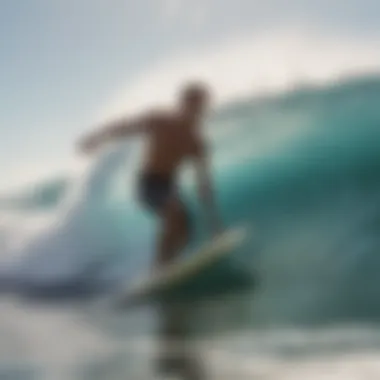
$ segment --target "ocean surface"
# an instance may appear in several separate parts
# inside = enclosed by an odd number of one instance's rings
[[[207,122],[207,133],[211,142],[218,203],[226,226],[246,225],[251,237],[225,262],[187,292],[209,290],[218,281],[216,292],[191,303],[188,321],[193,345],[201,356],[210,379],[377,379],[380,374],[380,333],[378,327],[380,313],[380,77],[367,76],[318,87],[303,87],[284,93],[241,100],[225,106]],[[136,277],[149,269],[156,235],[157,223],[134,202],[135,176],[144,147],[142,141],[135,141],[103,151],[80,176],[54,177],[0,197],[0,379],[155,379],[152,362],[157,344],[158,312],[150,305],[128,313],[110,307],[105,300],[128,286]],[[194,221],[192,248],[206,240],[201,208],[197,200],[193,175],[191,167],[183,169],[182,189]],[[252,279],[243,287],[228,291],[241,276]]]

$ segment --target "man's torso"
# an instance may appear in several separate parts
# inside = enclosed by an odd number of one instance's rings
[[[148,143],[143,170],[146,172],[172,177],[180,165],[186,160],[199,154],[201,150],[201,140],[195,125],[186,124],[186,121],[171,115],[162,115],[154,121],[155,125],[148,137]]]

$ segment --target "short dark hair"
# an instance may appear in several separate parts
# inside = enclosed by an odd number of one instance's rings
[[[181,91],[181,97],[182,101],[186,101],[194,99],[207,99],[209,96],[209,90],[207,86],[204,83],[200,82],[190,82],[192,83],[188,83],[184,86],[183,87]]]

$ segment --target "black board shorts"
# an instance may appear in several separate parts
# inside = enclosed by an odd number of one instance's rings
[[[157,216],[162,216],[162,212],[166,206],[168,201],[174,198],[181,204],[183,213],[184,221],[187,227],[187,232],[190,233],[192,226],[190,215],[184,203],[178,193],[175,182],[175,178],[166,176],[159,175],[155,173],[145,173],[140,176],[138,186],[138,198],[143,207]]]
[[[165,207],[168,201],[175,198],[181,205],[187,224],[190,223],[188,211],[178,192],[174,177],[166,176],[153,173],[144,173],[139,177],[138,190],[138,198],[143,207],[152,212],[159,215]]]
[[[163,209],[168,201],[175,195],[175,189],[174,180],[172,177],[161,175],[154,173],[144,173],[139,177],[138,190],[138,197],[143,206],[151,211],[156,213],[160,213]]]

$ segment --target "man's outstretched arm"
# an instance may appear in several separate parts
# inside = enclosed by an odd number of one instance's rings
[[[151,114],[148,114],[138,118],[132,119],[122,118],[106,124],[94,132],[84,136],[79,142],[79,150],[86,153],[90,153],[94,151],[104,144],[108,142],[114,141],[120,138],[126,138],[148,131],[155,123],[155,115]]]

